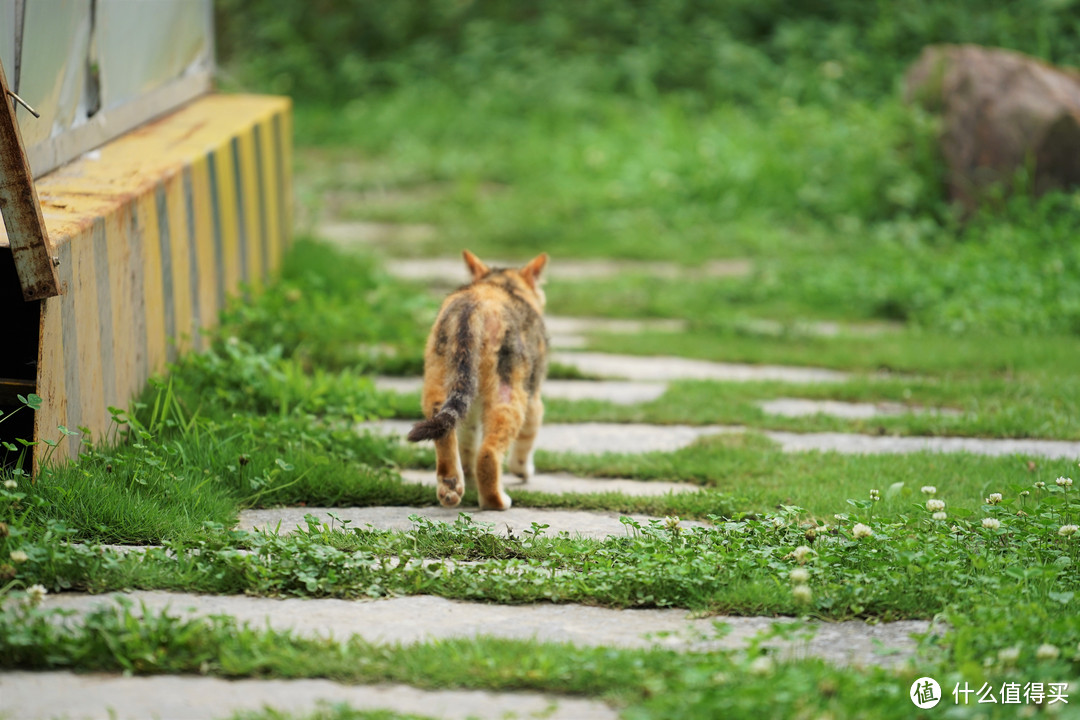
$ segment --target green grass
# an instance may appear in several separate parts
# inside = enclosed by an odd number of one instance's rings
[[[578,647],[546,643],[481,638],[448,640],[402,646],[381,646],[354,639],[346,642],[307,638],[239,625],[227,618],[182,620],[148,612],[139,617],[129,608],[105,609],[89,614],[81,625],[51,623],[48,614],[32,611],[6,614],[0,622],[1,667],[62,668],[84,671],[203,674],[227,678],[254,676],[280,678],[321,677],[348,683],[404,683],[426,689],[476,689],[509,692],[526,690],[598,698],[623,710],[625,718],[651,718],[771,715],[903,718],[912,717],[904,695],[914,679],[927,672],[951,689],[953,682],[1024,680],[1036,675],[1050,682],[1065,680],[1074,669],[1066,655],[1055,661],[1035,661],[1033,648],[1024,647],[1015,666],[999,662],[954,665],[930,642],[925,643],[921,667],[896,670],[835,668],[817,660],[756,663],[765,653],[758,637],[748,653],[680,653],[664,649],[636,650]],[[342,708],[324,708],[311,717],[321,720],[378,720],[401,717],[393,714],[360,713]],[[1002,635],[992,639],[965,627],[974,643],[972,654],[1006,647]],[[979,709],[992,718],[1013,716],[1012,709],[998,705]],[[286,717],[268,711],[241,718],[268,720]],[[1017,631],[1032,629],[1041,617],[1036,608],[1035,613]],[[1059,716],[1071,717],[1069,707]]]
[[[1073,376],[1025,377],[1022,382],[1007,378],[946,375],[940,378],[857,377],[845,382],[814,384],[755,382],[676,381],[656,400],[629,405],[600,400],[568,400],[553,398],[545,399],[545,421],[551,423],[606,422],[704,425],[718,424],[751,426],[758,429],[800,432],[843,432],[883,435],[1080,439],[1080,426],[1075,421],[1080,388],[1073,394]],[[778,397],[862,403],[888,403],[909,408],[904,414],[851,419],[820,414],[797,417],[768,414],[758,404]],[[419,394],[401,393],[395,399],[395,417],[409,419],[418,417]]]

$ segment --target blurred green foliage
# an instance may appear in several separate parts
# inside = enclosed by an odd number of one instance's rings
[[[945,3],[917,0],[669,0],[662,2],[615,0],[547,0],[538,3],[515,0],[220,0],[216,2],[220,58],[264,89],[308,99],[340,101],[377,89],[398,87],[418,79],[435,77],[467,86],[490,81],[494,74],[532,76],[555,72],[567,83],[643,96],[687,89],[710,101],[733,100],[751,104],[775,92],[805,103],[822,93],[811,70],[828,61],[842,63],[844,91],[870,97],[888,90],[903,67],[929,42],[969,42],[1013,48],[1060,63],[1080,65],[1080,16],[1071,0],[957,1]]]

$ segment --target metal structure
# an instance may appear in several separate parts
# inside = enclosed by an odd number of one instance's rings
[[[36,120],[22,107],[17,112],[32,173],[37,178],[85,152],[210,90],[213,67],[212,0],[0,0],[0,61],[7,70],[10,88],[42,115]]]
[[[22,107],[0,88],[0,203],[7,231],[0,233],[0,300],[7,314],[0,363],[0,414],[20,406],[17,396],[37,393],[43,400],[39,410],[0,424],[0,440],[35,439],[34,464],[75,457],[83,437],[106,438],[112,422],[109,406],[128,407],[152,376],[163,374],[180,352],[202,347],[202,332],[213,325],[227,301],[245,289],[256,290],[277,270],[291,235],[291,104],[287,98],[209,94],[213,65],[211,0],[0,0],[0,62]],[[54,452],[48,444],[62,436],[66,440]]]

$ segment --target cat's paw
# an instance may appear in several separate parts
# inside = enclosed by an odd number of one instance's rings
[[[489,500],[481,496],[479,505],[481,510],[508,510],[512,505],[512,500],[508,494],[504,491],[500,491],[497,503],[488,501]]]
[[[508,463],[508,468],[509,472],[522,478],[523,482],[527,482],[535,473],[535,465],[531,454],[523,461],[519,458],[511,457]]]
[[[437,495],[438,499],[441,505],[445,507],[455,507],[460,504],[465,491],[464,484],[459,477],[438,478]]]

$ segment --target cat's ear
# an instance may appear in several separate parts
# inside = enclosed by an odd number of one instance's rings
[[[548,260],[548,253],[541,253],[524,266],[520,271],[522,278],[531,286],[535,287],[538,279]]]
[[[463,252],[464,259],[472,275],[473,281],[478,280],[489,272],[489,268],[475,255],[466,249]]]

